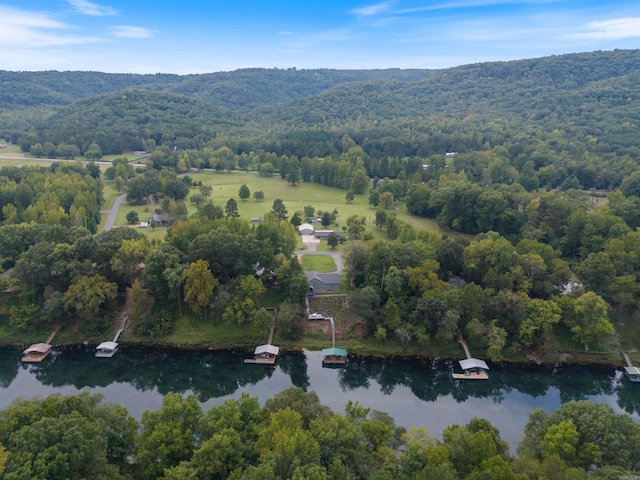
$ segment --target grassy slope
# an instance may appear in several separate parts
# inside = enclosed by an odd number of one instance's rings
[[[353,202],[347,203],[345,199],[346,191],[313,183],[304,183],[292,186],[278,176],[267,178],[251,173],[218,173],[205,171],[188,174],[193,180],[214,187],[211,198],[214,204],[224,208],[229,198],[235,198],[241,218],[249,219],[262,216],[271,209],[273,202],[276,198],[282,199],[290,216],[297,211],[302,213],[305,205],[313,205],[319,211],[331,211],[338,209],[337,223],[339,228],[345,225],[346,219],[352,215],[364,216],[369,226],[373,225],[376,210],[368,202],[368,194],[357,195]],[[399,216],[417,229],[444,233],[434,220],[418,217],[408,213],[403,204],[398,204],[396,211]],[[142,222],[159,206],[139,205],[130,205],[123,202],[116,218],[116,226],[126,225],[126,214],[131,210],[137,211]],[[258,190],[264,191],[265,201],[255,201],[252,197],[246,201],[239,200],[238,193],[241,184],[246,184],[252,193]],[[191,195],[198,192],[198,188],[193,188],[185,201],[191,214],[196,211],[196,206],[188,201]]]

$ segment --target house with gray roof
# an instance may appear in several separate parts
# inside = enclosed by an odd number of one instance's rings
[[[304,272],[309,282],[310,292],[338,292],[340,289],[340,276],[337,272],[327,273],[319,273],[314,270]]]

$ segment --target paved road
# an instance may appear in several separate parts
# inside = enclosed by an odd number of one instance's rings
[[[307,246],[307,250],[298,253],[301,255],[307,254],[320,255],[325,255],[330,256],[333,258],[336,265],[336,272],[341,274],[344,272],[344,268],[342,260],[342,255],[340,252],[336,252],[332,251],[324,252],[317,251],[317,246],[321,241],[310,235],[305,235],[302,239],[304,244]]]
[[[100,211],[103,213],[108,214],[108,216],[102,231],[107,231],[113,228],[114,223],[120,206],[122,202],[125,198],[127,194],[122,194],[115,199],[112,209],[107,211]]]

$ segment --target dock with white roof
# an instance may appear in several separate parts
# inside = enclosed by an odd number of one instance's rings
[[[267,344],[257,346],[254,352],[254,358],[244,359],[244,364],[251,364],[274,365],[279,352],[279,347],[272,345],[274,333],[276,327],[277,309],[273,309],[272,323],[269,332]]]
[[[466,343],[462,337],[457,340],[463,348],[467,357],[466,359],[459,361],[460,366],[465,373],[452,373],[452,378],[464,380],[487,380],[489,377],[487,372],[489,368],[485,361],[471,357],[469,349]]]

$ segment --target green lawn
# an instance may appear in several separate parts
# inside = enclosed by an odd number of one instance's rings
[[[312,205],[318,211],[338,211],[335,228],[339,229],[346,223],[346,219],[352,215],[364,215],[375,236],[378,230],[373,227],[376,209],[368,204],[368,194],[357,195],[352,203],[347,203],[345,199],[346,191],[313,183],[304,183],[292,186],[278,176],[267,178],[251,173],[216,173],[208,171],[188,174],[195,181],[201,181],[206,185],[213,186],[212,201],[223,208],[230,197],[236,199],[241,217],[247,219],[262,216],[271,209],[274,199],[279,198],[283,200],[290,216],[297,211],[302,214],[305,205]],[[434,220],[415,216],[408,213],[404,205],[400,203],[395,211],[398,216],[412,225],[419,230],[433,231],[439,233],[444,233]],[[265,200],[260,202],[250,199],[241,202],[238,196],[239,187],[245,183],[249,188],[252,195],[254,191],[260,190],[264,192]],[[198,192],[195,187],[189,195]],[[190,207],[190,211],[196,209]]]
[[[252,173],[219,173],[207,171],[188,174],[196,182],[200,182],[213,188],[211,199],[214,203],[224,209],[229,198],[235,198],[241,218],[249,219],[262,216],[271,209],[273,202],[276,198],[282,199],[288,210],[289,218],[297,211],[302,214],[305,205],[312,205],[318,211],[338,211],[336,222],[331,228],[340,229],[345,223],[347,218],[352,215],[364,216],[375,238],[384,238],[384,233],[373,227],[376,210],[368,202],[368,194],[357,195],[353,202],[347,204],[345,197],[346,191],[312,183],[305,183],[292,186],[278,176],[268,178]],[[416,229],[444,233],[434,220],[415,216],[407,213],[404,204],[399,204],[395,212]],[[115,226],[126,225],[126,214],[133,209],[138,213],[141,221],[153,213],[161,205],[130,205],[123,202],[116,218]],[[239,199],[238,192],[242,184],[247,184],[253,196],[254,191],[260,190],[264,192],[265,201],[256,201],[251,198],[243,201]],[[190,215],[196,211],[196,206],[189,201],[190,196],[198,192],[198,187],[193,187],[185,200]]]
[[[342,252],[343,250],[343,245],[345,244],[338,244],[335,248],[331,248],[326,241],[320,241],[316,246],[316,251],[321,252]]]
[[[4,153],[0,155],[0,167],[6,167],[39,166],[49,166],[54,161],[48,160],[40,160],[32,158],[17,159],[15,158],[5,158]]]
[[[335,262],[331,256],[325,255],[320,255],[306,254],[302,256],[302,266],[303,270],[307,271],[314,270],[320,273],[332,272],[336,270],[336,266]]]

